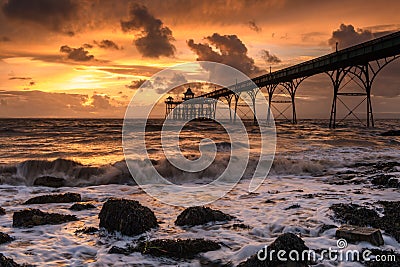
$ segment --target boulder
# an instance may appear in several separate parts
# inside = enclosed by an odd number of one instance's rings
[[[0,267],[34,267],[34,265],[23,264],[21,265],[15,262],[13,259],[5,257],[1,252],[0,254]]]
[[[205,224],[209,222],[224,221],[228,221],[234,219],[235,217],[224,213],[218,210],[214,210],[208,207],[189,207],[182,212],[177,218],[174,225],[181,226],[187,225],[192,226]]]
[[[398,180],[394,175],[380,174],[372,178],[371,183],[376,186],[381,186],[391,188],[400,188],[400,184]]]
[[[304,243],[304,241],[293,233],[284,233],[278,237],[275,241],[245,261],[239,264],[238,267],[302,267],[309,266],[310,262],[309,262],[307,257],[308,253],[304,253],[306,258],[307,259],[302,258],[303,251],[308,251],[309,249]],[[277,256],[279,251],[286,251],[279,254],[281,258],[286,259],[285,261],[279,260]],[[299,255],[298,259],[295,258]],[[292,252],[296,251],[297,253]],[[295,259],[294,261],[291,259]]]
[[[158,226],[157,220],[153,212],[147,207],[141,205],[138,201],[123,199],[109,199],[103,206],[99,215],[100,222],[99,226],[104,228],[109,231],[118,231],[125,235],[132,236],[141,234],[153,228]]]
[[[14,238],[13,238],[7,234],[5,233],[0,232],[0,244],[2,244],[10,242],[14,240]]]
[[[1,207],[0,208],[0,216],[3,215],[7,214],[6,213],[5,209]]]
[[[366,207],[355,204],[347,204],[342,203],[338,204],[334,204],[329,208],[334,211],[336,218],[340,221],[346,224],[361,226],[374,226],[378,220],[380,220],[378,213],[374,210]]]
[[[187,239],[183,240],[179,239],[175,240],[169,239],[155,239],[157,240],[146,241],[142,241],[138,243],[135,247],[129,246],[127,248],[113,247],[110,249],[109,253],[114,254],[123,254],[127,255],[134,252],[139,252],[143,254],[148,254],[153,256],[162,257],[167,257],[179,259],[190,259],[194,258],[198,254],[204,252],[217,250],[221,248],[219,244],[215,242],[210,240],[200,239]]]
[[[36,186],[44,186],[48,187],[57,188],[62,187],[66,185],[66,180],[62,178],[53,177],[49,176],[43,176],[35,179],[33,185]]]
[[[43,195],[31,198],[24,203],[23,202],[24,205],[33,204],[57,203],[63,203],[80,202],[81,200],[81,195],[76,193],[64,193],[66,194],[61,194]]]
[[[75,211],[79,211],[91,209],[95,209],[96,207],[92,204],[88,203],[84,204],[80,203],[76,203],[72,205],[69,209]]]
[[[60,224],[71,221],[76,221],[79,219],[74,215],[66,215],[55,213],[51,213],[43,212],[38,209],[25,209],[25,210],[14,212],[13,217],[13,227],[31,227],[40,225],[53,224]]]
[[[75,232],[75,234],[93,234],[99,231],[98,228],[92,227],[85,227],[81,229],[77,229]]]
[[[336,237],[339,238],[344,238],[346,241],[353,242],[365,241],[370,243],[376,246],[379,246],[384,244],[384,242],[381,231],[378,229],[367,227],[361,227],[349,225],[341,225],[336,231]]]
[[[400,130],[391,130],[381,133],[381,136],[400,136]]]

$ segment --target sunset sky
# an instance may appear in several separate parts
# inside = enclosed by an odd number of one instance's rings
[[[137,1],[127,0],[95,0],[91,1],[57,0],[0,0],[0,117],[123,117],[127,104],[141,83],[163,68],[180,63],[202,60],[215,61],[231,65],[251,76],[266,73],[269,69],[276,70],[331,52],[337,40],[340,48],[371,39],[400,29],[400,2],[396,0],[368,1],[271,0],[223,1],[214,0],[198,1],[168,0]],[[373,101],[376,117],[399,117],[400,83],[400,59],[383,70],[373,86]],[[332,91],[327,75],[319,75],[307,80],[299,88],[298,117],[303,118],[328,118]]]

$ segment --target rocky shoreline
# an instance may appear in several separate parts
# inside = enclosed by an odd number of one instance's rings
[[[75,230],[74,234],[81,237],[92,236],[100,244],[110,235],[133,237],[133,240],[110,246],[105,253],[128,256],[137,253],[147,257],[166,258],[181,262],[192,259],[197,259],[205,266],[287,266],[275,256],[269,260],[260,260],[256,250],[235,264],[229,261],[207,259],[202,256],[205,252],[231,251],[230,243],[216,238],[191,237],[187,238],[165,238],[165,234],[158,238],[148,238],[145,234],[157,232],[162,224],[166,232],[172,225],[166,226],[154,210],[158,206],[144,205],[139,201],[126,198],[116,198],[108,197],[97,200],[79,193],[69,192],[59,193],[59,189],[52,189],[54,193],[35,196],[19,203],[24,209],[10,211],[6,208],[0,207],[0,216],[12,215],[12,228],[0,231],[0,246],[20,242],[30,242],[13,236],[13,229],[31,229],[38,226],[57,225],[79,222],[81,227]],[[328,231],[332,232],[337,239],[345,237],[349,244],[363,244],[363,250],[368,249],[372,251],[372,255],[394,255],[397,261],[388,263],[359,262],[366,266],[400,266],[400,254],[383,248],[388,238],[382,238],[383,235],[391,237],[400,243],[400,201],[371,201],[366,197],[362,204],[337,201],[329,205],[327,214],[333,222],[332,224],[321,224],[314,235],[321,236]],[[255,226],[246,224],[247,216],[229,215],[229,206],[225,210],[208,207],[191,207],[177,210],[176,214],[167,214],[174,227],[183,233],[190,233],[193,229],[205,231],[222,228],[227,231],[252,232]],[[361,195],[363,188],[380,192],[387,190],[398,190],[398,176],[391,174],[398,172],[399,163],[392,162],[369,164],[360,164],[356,167],[361,170],[358,174],[351,171],[340,172],[324,182],[329,185],[336,184],[343,186],[350,184],[359,186],[360,194],[355,190],[352,194]],[[340,200],[337,194],[331,196],[327,193],[308,193],[302,189],[296,189],[288,192],[292,197],[289,203],[287,198],[279,197],[282,191],[268,190],[269,199],[260,199],[260,193],[241,194],[236,198],[248,202],[260,202],[263,207],[278,205],[283,202],[281,212],[302,215],[304,206],[292,201],[297,199],[311,200],[321,198]],[[297,231],[293,227],[291,231],[281,229],[275,230],[274,239],[264,244],[271,250],[296,251],[300,253],[313,247],[305,238],[311,233]],[[0,256],[0,266],[34,266],[11,257],[3,250]],[[89,212],[99,218],[98,225],[88,227],[82,219],[83,212]],[[292,261],[291,266],[312,266],[319,263],[309,260]],[[64,212],[47,212],[48,205],[64,205]]]
[[[99,229],[94,227],[87,227],[77,230],[74,234],[96,234],[102,229],[111,233],[118,232],[123,235],[136,236],[158,227],[158,220],[151,209],[142,205],[136,200],[110,198],[103,203],[99,216]],[[376,227],[377,231],[381,230],[390,235],[400,242],[400,201],[380,201],[367,206],[362,206],[350,203],[340,203],[332,205],[330,209],[334,212],[333,219],[340,223],[369,228]],[[128,255],[136,252],[157,257],[167,257],[179,260],[199,258],[199,253],[221,249],[224,244],[215,240],[210,240],[202,239],[167,239],[139,240],[133,243],[127,243],[125,247],[113,246],[107,253]],[[227,224],[236,218],[219,210],[215,210],[208,207],[191,207],[182,211],[175,220],[175,225],[180,226],[183,230],[198,225],[213,224],[218,223]],[[13,227],[31,228],[39,225],[54,224],[61,224],[80,219],[75,215],[61,214],[44,212],[38,209],[29,208],[24,210],[13,212]],[[75,203],[70,207],[70,211],[79,211],[96,208],[92,203],[80,202],[82,198],[79,194],[73,193],[43,195],[26,200],[23,205],[34,204],[40,204],[61,203],[79,202]],[[272,243],[268,245],[268,249],[290,251],[294,250],[300,253],[309,249],[301,237],[293,233],[282,233]],[[237,265],[242,267],[253,266],[279,266],[284,263],[275,257],[268,261],[260,261],[257,253]],[[19,265],[12,259],[0,254],[0,266],[34,266],[26,264]],[[5,233],[0,232],[0,244],[14,242],[14,238]],[[224,228],[235,230],[251,229],[251,226],[235,223]],[[302,260],[293,262],[294,266],[309,266],[316,263]],[[321,232],[338,227],[333,225],[326,225],[321,227]],[[375,256],[390,253],[384,250],[374,249]],[[368,240],[354,238],[351,242],[367,241],[379,247],[380,243],[375,243]],[[383,208],[383,217],[379,215],[373,208],[379,206]],[[228,261],[217,266],[233,266]],[[364,263],[368,266],[378,266],[371,263]],[[399,254],[392,252],[396,257],[400,260]],[[3,216],[7,211],[1,208]],[[399,266],[400,261],[395,264],[389,266]]]

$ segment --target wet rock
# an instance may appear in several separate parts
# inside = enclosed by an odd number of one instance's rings
[[[400,163],[398,162],[379,162],[375,164],[374,163],[374,167],[379,170],[381,171],[388,172],[396,171],[395,168],[396,166],[400,166]]]
[[[341,203],[339,204],[334,204],[329,208],[335,212],[335,217],[340,221],[347,224],[359,226],[374,226],[379,219],[380,219],[378,214],[375,210],[355,204],[345,204]]]
[[[244,229],[248,230],[252,228],[251,226],[241,223],[236,223],[234,224],[229,226],[223,227],[226,229],[230,229],[237,230]]]
[[[303,240],[294,234],[290,233],[286,233],[281,235],[270,245],[254,255],[245,261],[239,264],[238,267],[283,267],[287,266],[294,267],[302,267],[309,266],[310,262],[308,262],[307,257],[303,260],[301,256],[305,250],[307,251],[309,248],[305,245]],[[283,258],[288,259],[285,261],[279,260],[277,256],[277,251],[285,251],[285,255],[279,255]],[[299,259],[296,259],[296,261],[292,261],[289,256],[289,252],[292,257],[296,257],[296,254],[300,255]],[[291,251],[297,251],[297,253],[291,253]],[[306,255],[308,253],[304,253]]]
[[[13,238],[7,234],[5,233],[0,232],[0,244],[2,244],[10,242],[14,240],[14,238]]]
[[[13,259],[5,257],[1,252],[0,254],[0,267],[34,267],[34,265],[22,264],[22,265],[15,262]]]
[[[91,209],[95,209],[96,207],[92,204],[88,203],[84,204],[80,203],[76,203],[72,205],[69,209],[75,211],[79,211]]]
[[[365,241],[370,243],[376,246],[379,246],[384,244],[384,242],[381,231],[378,229],[368,227],[361,227],[349,225],[342,225],[337,229],[336,233],[336,237],[339,238],[344,238],[346,241],[353,242]]]
[[[301,207],[299,204],[294,204],[290,206],[284,209],[284,210],[297,209]]]
[[[391,188],[400,188],[400,184],[398,180],[394,175],[380,174],[381,175],[374,176],[371,181],[372,184],[377,186],[381,186]]]
[[[389,130],[389,131],[381,133],[381,136],[400,136],[400,130]]]
[[[77,221],[79,219],[74,215],[66,215],[55,213],[51,213],[43,212],[38,209],[25,209],[25,210],[14,212],[13,217],[13,227],[31,227],[40,225],[53,224],[61,224],[67,222],[73,221]]]
[[[205,224],[209,222],[224,221],[228,221],[234,219],[235,217],[224,213],[218,210],[214,210],[208,207],[189,207],[182,212],[177,218],[174,225],[181,226],[187,225],[192,226]]]
[[[94,227],[85,227],[81,229],[77,229],[75,232],[75,234],[93,234],[99,231],[98,228]]]
[[[36,186],[43,186],[57,188],[62,187],[66,185],[66,180],[62,178],[53,177],[49,176],[43,176],[35,179],[33,185]]]
[[[34,197],[28,200],[24,203],[23,202],[24,205],[33,204],[57,203],[63,203],[80,202],[81,200],[81,195],[76,193],[66,193],[64,194],[59,194],[45,195]]]
[[[175,240],[171,239],[155,239],[157,240],[145,241],[141,241],[135,247],[129,246],[126,248],[112,247],[109,253],[128,254],[135,252],[139,252],[143,254],[147,254],[158,257],[167,257],[181,259],[190,259],[194,258],[198,254],[204,252],[217,250],[221,248],[219,244],[215,242],[210,240],[200,239],[184,239],[186,240],[179,239]]]
[[[273,200],[269,199],[267,200],[265,200],[264,203],[267,204],[273,204],[277,203]]]
[[[365,227],[365,226],[369,226],[383,230],[388,234],[394,237],[398,241],[400,242],[400,201],[379,201],[374,204],[382,205],[384,209],[384,216],[380,217],[375,210],[364,207],[354,204],[335,204],[330,207],[335,213],[335,217],[340,221],[348,224]]]
[[[100,227],[103,227],[109,231],[118,231],[125,235],[132,236],[141,234],[153,228],[158,226],[157,220],[153,212],[147,207],[141,205],[138,201],[122,199],[109,199],[103,206],[99,215],[100,221]]]
[[[1,207],[0,208],[0,216],[3,215],[7,214],[6,213],[5,209]]]
[[[400,242],[400,201],[380,201],[376,203],[384,207],[384,215],[374,226],[383,230],[388,234],[392,236],[399,242]]]
[[[336,228],[338,227],[334,225],[330,225],[324,224],[319,228],[319,232],[318,230],[319,234],[320,234],[330,229]]]

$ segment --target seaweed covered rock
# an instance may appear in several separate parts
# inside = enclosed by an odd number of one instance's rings
[[[80,202],[81,200],[81,195],[77,193],[64,193],[66,194],[61,194],[43,195],[31,198],[24,203],[24,205],[33,204],[57,203],[63,203]]]
[[[109,231],[118,231],[125,235],[132,236],[136,235],[141,234],[153,228],[158,226],[157,220],[153,212],[147,207],[141,205],[138,201],[123,199],[109,199],[103,206],[99,215],[100,222],[99,226],[103,227]]]
[[[388,234],[392,236],[399,242],[400,242],[400,201],[380,201],[376,203],[384,207],[384,216],[380,218],[380,220],[373,226],[383,230]]]
[[[400,136],[400,130],[391,130],[381,133],[381,136]]]
[[[7,234],[5,233],[0,232],[0,244],[2,244],[10,242],[14,240],[14,238],[13,238]]]
[[[305,244],[303,240],[294,234],[290,233],[286,233],[281,235],[270,245],[266,247],[237,266],[242,267],[284,267],[288,266],[295,267],[302,267],[309,266],[310,262],[309,262],[307,257],[304,259],[301,257],[303,254],[307,256],[308,254],[302,252],[310,250]],[[277,254],[278,251],[285,251],[285,254],[280,254],[281,259],[285,259],[285,261],[278,259]],[[293,256],[289,258],[289,252]],[[297,251],[297,253],[293,253],[292,251]],[[297,258],[296,258],[298,254],[300,256]]]
[[[15,262],[13,259],[5,257],[1,252],[0,254],[0,267],[34,267],[34,265],[22,264],[22,265]]]
[[[1,207],[0,208],[0,216],[3,215],[7,214],[6,213],[5,209]]]
[[[175,240],[171,239],[157,239],[155,240],[147,241],[143,241],[137,244],[137,246],[124,248],[116,247],[112,247],[109,253],[116,254],[129,254],[135,252],[139,252],[143,254],[147,254],[159,257],[167,257],[181,259],[192,259],[198,254],[203,252],[212,251],[220,249],[220,245],[214,241],[202,239],[184,239],[186,240],[179,239]]]
[[[85,228],[77,229],[75,232],[75,234],[93,234],[99,231],[99,229],[94,227],[83,227]]]
[[[174,225],[183,226],[185,225],[192,226],[205,224],[209,222],[224,221],[228,221],[234,219],[235,217],[224,213],[218,210],[214,210],[208,207],[189,207],[182,212],[177,218]]]
[[[76,203],[72,205],[69,209],[75,211],[79,211],[91,209],[95,209],[96,208],[93,204],[87,203]]]
[[[372,178],[371,183],[376,186],[379,186],[391,188],[400,188],[400,184],[398,179],[393,175],[381,174],[378,175]]]
[[[335,218],[344,223],[352,225],[361,226],[373,226],[377,223],[375,222],[380,219],[378,214],[375,210],[362,206],[355,204],[349,204],[341,203],[339,204],[334,204],[329,208],[334,211]]]
[[[398,241],[400,242],[400,201],[379,201],[375,204],[383,206],[384,210],[384,214],[381,218],[376,211],[372,209],[354,204],[347,204],[343,203],[339,204],[335,204],[330,207],[335,213],[335,218],[342,222],[353,225],[365,227],[365,226],[369,226],[383,230],[388,234],[394,237]]]
[[[79,219],[74,215],[66,215],[55,213],[51,213],[43,212],[38,209],[25,209],[25,210],[14,212],[13,217],[13,227],[31,227],[40,225],[53,224],[61,224],[67,222],[73,221],[77,221]]]
[[[66,185],[66,180],[62,178],[60,178],[49,176],[43,176],[35,179],[33,185],[36,186],[44,186],[48,187],[57,188],[62,187]]]

